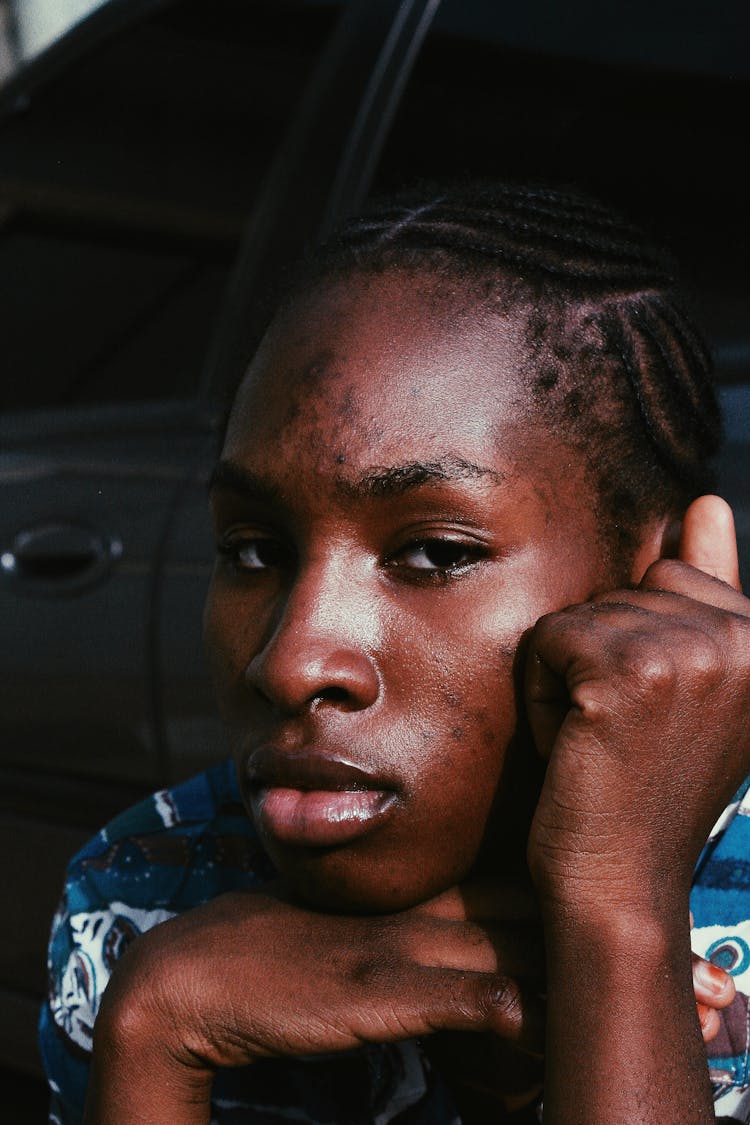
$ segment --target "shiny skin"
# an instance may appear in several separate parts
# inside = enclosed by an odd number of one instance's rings
[[[479,856],[492,811],[492,838],[517,858],[539,784],[536,756],[519,731],[514,663],[520,639],[542,614],[584,599],[612,584],[611,566],[597,532],[594,497],[581,455],[530,428],[516,402],[523,327],[521,319],[455,317],[430,279],[395,275],[330,284],[299,303],[273,326],[241,389],[230,420],[222,458],[241,472],[262,479],[270,498],[258,500],[222,483],[212,491],[219,554],[206,609],[206,634],[223,715],[227,722],[248,808],[254,807],[246,775],[247,758],[264,746],[284,756],[305,751],[336,756],[370,772],[398,796],[383,824],[351,845],[330,849],[293,848],[266,836],[267,848],[294,891],[310,903],[337,909],[394,910],[420,902],[465,878]],[[363,485],[362,478],[416,463],[432,465],[447,465],[446,476],[402,489]],[[441,548],[459,564],[437,570]],[[422,548],[424,539],[453,545]]]
[[[236,401],[213,500],[219,556],[206,612],[207,641],[249,808],[256,798],[248,764],[267,782],[334,776],[345,763],[394,794],[392,812],[358,840],[335,848],[292,848],[266,834],[282,883],[219,898],[139,937],[116,968],[98,1019],[86,1125],[128,1125],[134,1120],[206,1125],[213,1070],[267,1056],[340,1050],[358,1043],[424,1035],[469,1122],[505,1121],[508,1108],[534,1097],[545,1027],[545,1122],[555,1125],[710,1123],[713,1111],[695,1002],[717,1009],[731,1001],[732,984],[689,960],[687,895],[693,861],[710,819],[749,766],[750,608],[738,589],[730,516],[717,498],[701,498],[684,515],[679,561],[659,561],[668,521],[643,527],[639,552],[624,569],[598,531],[594,488],[581,457],[526,416],[518,372],[523,354],[523,319],[478,315],[422,277],[385,275],[321,287],[276,320]],[[494,876],[487,883],[465,875],[480,865]],[[546,982],[540,980],[541,925],[544,930]],[[523,860],[526,843],[535,894]]]

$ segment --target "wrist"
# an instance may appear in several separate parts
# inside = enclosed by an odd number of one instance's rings
[[[170,1002],[170,997],[179,996],[178,983],[166,965],[161,973],[157,972],[150,956],[150,942],[140,938],[118,964],[104,993],[94,1027],[93,1044],[93,1064],[109,1078],[114,1067],[123,1080],[134,1081],[141,1087],[164,1084],[176,1090],[181,1087],[195,1092],[212,1087],[213,1070],[203,1053],[197,1027],[185,1026],[185,1020],[180,1018],[180,1006]]]
[[[693,986],[688,907],[676,913],[657,914],[639,909],[610,909],[594,917],[591,912],[556,913],[544,921],[548,995],[566,996],[565,1007],[572,1003],[583,1003],[594,1023],[593,1008],[601,1008],[599,1019],[612,1020],[622,1029],[631,1029],[643,1020],[654,1021],[655,1008],[664,1005],[672,1016],[697,1024]]]
[[[699,1027],[692,983],[688,913],[672,918],[650,911],[628,909],[592,917],[575,911],[563,917],[558,911],[545,926],[547,961],[547,1038],[544,1118],[552,1123],[599,1122],[675,1125],[713,1121],[704,1049]],[[593,1083],[590,1071],[579,1071],[580,1043],[591,1045],[597,1065]]]
[[[94,1045],[83,1125],[129,1125],[133,1120],[179,1121],[184,1125],[204,1125],[208,1120],[213,1072],[204,1062],[189,1052],[175,1048],[178,1041],[165,1033],[163,1023],[148,1003],[139,1003],[134,996],[125,1004],[115,994],[105,996],[94,1030]]]
[[[673,935],[687,930],[692,873],[667,872],[662,868],[651,873],[646,865],[632,868],[614,867],[603,869],[601,864],[587,864],[576,856],[571,869],[552,877],[546,872],[534,872],[533,877],[546,929],[584,929],[593,933],[602,933],[616,942],[622,934],[627,941],[632,933],[636,938],[640,929]]]

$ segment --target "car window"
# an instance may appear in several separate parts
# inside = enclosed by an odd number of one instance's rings
[[[671,248],[682,265],[714,347],[720,381],[730,384],[750,379],[750,282],[745,266],[750,250],[750,214],[746,205],[745,140],[750,112],[750,7],[728,0],[701,9],[701,17],[667,0],[646,0],[608,5],[579,0],[563,7],[540,0],[521,5],[489,4],[481,0],[444,0],[413,72],[380,166],[374,191],[387,191],[409,179],[465,175],[565,181],[618,203]]]
[[[436,30],[564,57],[612,63],[643,64],[677,71],[750,77],[747,6],[745,0],[712,0],[709,4],[685,4],[683,0],[609,0],[605,5],[598,0],[566,0],[565,5],[553,0],[527,0],[522,4],[488,4],[486,0],[445,0],[435,19]]]
[[[188,397],[196,385],[241,234],[262,179],[335,19],[336,6],[261,0],[215,0],[155,5],[151,13],[106,37],[25,99],[17,99],[0,122],[0,320],[5,375],[0,392],[0,409],[11,410]]]

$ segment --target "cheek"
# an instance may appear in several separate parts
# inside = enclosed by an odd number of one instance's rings
[[[260,612],[248,613],[246,605],[239,605],[237,600],[224,588],[221,578],[215,575],[210,584],[203,615],[203,639],[211,676],[218,694],[219,702],[223,703],[230,689],[242,681],[245,670],[258,642],[257,634]]]
[[[479,749],[497,737],[498,727],[512,729],[516,713],[514,663],[519,642],[523,634],[538,616],[525,598],[515,597],[515,606],[509,606],[499,591],[491,590],[489,597],[483,590],[481,598],[446,596],[433,615],[428,629],[418,607],[400,616],[397,637],[392,634],[387,640],[385,658],[390,665],[385,678],[402,697],[401,702],[414,708],[414,712],[437,731],[446,732],[450,743],[471,744]]]
[[[514,735],[518,721],[513,671],[514,647],[475,643],[468,650],[466,645],[449,644],[434,648],[425,666],[411,671],[410,683],[402,683],[404,722],[418,728],[416,755],[409,767],[425,835],[440,852],[447,847],[475,853],[502,774],[506,750]]]
[[[408,657],[398,670],[385,677],[397,694],[403,722],[419,726],[419,760],[411,763],[418,784],[429,790],[432,808],[441,808],[448,819],[466,822],[471,810],[488,812],[503,774],[507,750],[518,731],[519,699],[517,656],[520,639],[547,608],[547,600],[539,590],[528,591],[516,584],[511,600],[508,583],[475,599],[446,597],[433,629],[428,633],[407,618],[401,633]]]

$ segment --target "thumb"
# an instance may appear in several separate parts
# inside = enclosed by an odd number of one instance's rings
[[[682,522],[678,555],[680,560],[701,571],[726,583],[741,592],[735,526],[731,507],[721,498],[714,495],[704,495],[693,501],[687,510]]]

